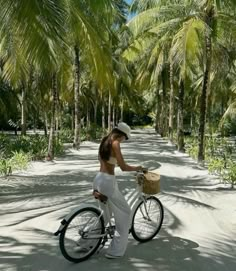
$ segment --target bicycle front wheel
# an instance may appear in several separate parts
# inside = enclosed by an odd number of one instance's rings
[[[132,222],[131,232],[133,236],[137,241],[141,242],[145,242],[151,240],[159,231],[162,225],[164,216],[164,212],[162,204],[159,199],[153,196],[151,196],[144,200],[146,201],[141,201],[134,212],[134,214]]]
[[[60,235],[59,243],[61,252],[66,259],[72,262],[80,262],[90,257],[98,248],[101,243],[103,237],[101,236],[105,231],[104,223],[104,219],[102,215],[100,210],[92,207],[86,207],[77,211],[68,221]]]

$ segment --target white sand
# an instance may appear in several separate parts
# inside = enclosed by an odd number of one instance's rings
[[[97,152],[98,144],[90,142],[84,142],[79,151],[69,150],[67,154],[53,162],[34,162],[26,172],[17,174],[8,179],[0,178],[0,271],[63,271],[67,270],[100,271],[117,270],[144,271],[236,271],[236,199],[235,192],[212,176],[208,175],[206,170],[201,168],[188,156],[176,152],[174,147],[156,135],[153,129],[133,131],[133,137],[131,141],[123,144],[123,150],[126,160],[131,164],[146,166],[161,173],[161,181],[162,193],[158,195],[164,205],[165,215],[163,227],[155,239],[145,244],[139,244],[131,236],[125,257],[121,260],[109,260],[104,257],[105,249],[85,262],[77,264],[73,264],[65,260],[59,251],[58,238],[53,236],[59,225],[60,220],[71,210],[83,202],[95,203],[91,195],[92,180],[98,169]],[[125,173],[117,169],[117,174],[120,187],[123,191],[131,190],[135,186],[132,180],[132,173]]]

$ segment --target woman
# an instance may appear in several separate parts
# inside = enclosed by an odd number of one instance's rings
[[[96,176],[94,180],[93,188],[108,197],[110,210],[114,214],[116,229],[115,235],[109,247],[107,252],[106,257],[111,259],[120,257],[124,255],[127,246],[130,222],[130,214],[131,210],[124,197],[119,190],[115,177],[115,166],[118,165],[122,171],[135,171],[142,170],[142,166],[133,166],[126,164],[126,163],[121,152],[120,145],[121,142],[130,138],[130,127],[125,123],[121,122],[110,133],[102,139],[99,149],[100,172]]]

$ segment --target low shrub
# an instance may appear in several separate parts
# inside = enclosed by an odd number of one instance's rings
[[[197,159],[198,153],[198,143],[196,139],[192,137],[187,137],[185,141],[185,149],[186,151],[192,158]]]
[[[227,169],[224,173],[223,176],[223,180],[228,183],[230,183],[232,188],[233,188],[236,183],[236,165],[235,161],[231,160],[229,160],[228,163]]]
[[[12,172],[12,170],[9,159],[3,158],[1,156],[0,163],[0,175],[10,175]]]
[[[101,139],[104,134],[104,130],[101,127],[94,124],[89,125],[91,126],[81,129],[80,137],[81,141],[90,140],[94,140]]]
[[[48,144],[48,137],[37,135],[17,136],[11,137],[4,135],[0,135],[0,159],[1,157],[0,164],[0,175],[10,175],[13,170],[21,170],[26,168],[30,160],[39,160],[43,159],[47,156]],[[61,139],[55,137],[54,146],[54,155],[56,156],[62,154],[64,151],[63,143]]]
[[[225,160],[222,158],[217,157],[215,158],[211,158],[208,163],[208,170],[210,174],[215,174],[221,176],[222,176],[222,174],[225,168]]]
[[[27,168],[28,164],[31,160],[31,155],[28,153],[19,152],[15,151],[17,152],[12,152],[12,156],[9,158],[4,158],[2,157],[0,161],[0,175],[10,175],[13,171],[18,170],[22,170]]]
[[[58,131],[58,137],[62,143],[73,143],[73,131],[70,129],[61,129],[63,130]]]

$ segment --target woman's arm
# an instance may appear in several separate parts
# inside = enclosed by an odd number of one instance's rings
[[[123,156],[121,152],[120,146],[120,142],[116,140],[114,141],[113,141],[112,145],[112,149],[117,160],[118,164],[122,171],[135,171],[142,170],[142,166],[131,166],[125,163]]]

